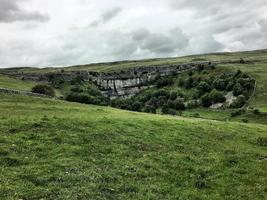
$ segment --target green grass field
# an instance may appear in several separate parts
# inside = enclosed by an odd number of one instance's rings
[[[145,114],[118,110],[106,107],[101,107],[71,103],[60,101],[18,96],[0,95],[0,125],[1,129],[0,140],[0,199],[235,199],[265,199],[267,194],[267,129],[266,125],[239,123]]]
[[[0,199],[15,200],[58,199],[183,199],[204,200],[208,199],[259,200],[266,199],[267,193],[267,50],[261,50],[248,52],[199,55],[176,58],[157,59],[138,61],[119,62],[111,64],[99,64],[65,68],[66,71],[77,70],[106,71],[119,70],[134,66],[168,63],[179,63],[200,60],[225,60],[242,58],[256,61],[249,64],[227,64],[217,66],[213,73],[218,73],[240,69],[256,79],[257,83],[256,92],[248,106],[260,109],[259,115],[249,111],[239,116],[231,118],[231,110],[214,110],[201,108],[187,110],[182,113],[182,117],[131,112],[105,107],[66,102],[58,100],[37,98],[24,96],[0,94]],[[36,83],[23,81],[0,75],[0,88],[6,88],[30,91]],[[41,73],[61,70],[57,68],[36,69],[32,68],[0,69],[0,73],[9,70],[14,70],[26,73]],[[62,94],[57,90],[57,97]],[[243,123],[245,118],[250,123]]]

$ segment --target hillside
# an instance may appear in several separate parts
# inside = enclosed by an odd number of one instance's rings
[[[267,82],[267,50],[258,51],[188,56],[179,58],[171,58],[86,65],[63,68],[21,68],[0,70],[0,88],[5,88],[26,91],[31,91],[32,87],[38,84],[50,84],[56,91],[56,99],[47,99],[18,95],[0,94],[0,199],[202,199],[264,199],[267,194]],[[188,88],[179,86],[179,82],[187,80],[191,78],[198,81],[207,81],[223,77],[237,82],[241,79],[256,81],[256,91],[248,90],[248,101],[245,109],[236,109],[228,108],[214,109],[199,107],[183,110],[176,116],[132,112],[108,107],[109,99],[103,97],[94,83],[84,82],[76,77],[70,81],[63,81],[56,76],[49,82],[25,80],[12,75],[17,73],[22,75],[35,73],[42,75],[49,72],[61,73],[62,70],[72,74],[81,71],[109,72],[114,71],[118,72],[134,67],[159,65],[163,64],[205,61],[221,61],[245,59],[246,63],[226,63],[217,65],[213,68],[201,71],[188,71],[172,76],[163,77],[153,82],[157,86],[146,89],[132,98],[141,99],[148,94],[156,94],[162,91],[170,96],[173,91],[181,91],[188,99],[198,86]],[[106,105],[102,106],[75,103],[59,100],[71,92],[77,92],[79,97],[81,91],[87,95],[80,97],[93,97],[94,103]],[[123,100],[115,99],[120,107],[127,101],[131,104],[132,99]],[[160,107],[154,113],[161,113]],[[227,93],[223,89],[220,93]]]
[[[264,199],[266,195],[267,169],[266,164],[267,126],[265,125],[195,119],[146,114],[125,111],[104,107],[19,96],[0,95],[0,125],[1,129],[0,142],[0,181],[0,199],[7,199],[169,199]]]

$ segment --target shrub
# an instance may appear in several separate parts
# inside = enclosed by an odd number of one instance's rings
[[[150,105],[146,105],[144,109],[144,112],[151,113],[156,113],[156,108],[155,107]]]
[[[74,85],[76,86],[72,86],[70,89],[70,91],[80,93],[84,92],[84,90],[82,86],[80,85]]]
[[[212,99],[208,93],[205,94],[205,95],[201,97],[201,102],[203,107],[210,107],[212,104]]]
[[[168,113],[166,114],[173,115],[177,115],[177,111],[174,109],[168,109]]]
[[[163,106],[167,101],[168,99],[164,96],[160,96],[158,99],[158,103],[157,103],[159,107]]]
[[[168,108],[175,109],[176,108],[175,101],[169,100],[168,100],[167,104]]]
[[[158,98],[160,96],[164,96],[168,98],[169,98],[169,92],[168,91],[164,89],[159,89],[161,90],[156,90],[158,91],[153,92],[152,96]]]
[[[157,108],[158,106],[158,99],[156,97],[152,97],[148,102],[148,105],[153,106]]]
[[[173,79],[170,77],[166,77],[164,78],[160,78],[160,79],[156,81],[156,86],[157,88],[161,88],[166,86],[174,84],[173,83]]]
[[[32,92],[35,93],[41,94],[53,97],[55,96],[55,92],[53,88],[51,86],[45,85],[37,85],[32,88]]]
[[[213,87],[218,90],[222,90],[221,91],[225,90],[227,85],[225,81],[226,80],[220,79],[216,79],[213,83]]]
[[[196,100],[192,100],[188,102],[186,107],[189,109],[197,108],[199,105],[198,101]]]
[[[236,83],[234,87],[233,88],[233,94],[236,96],[241,95],[243,91],[243,88],[240,83]]]
[[[169,108],[167,104],[165,104],[162,106],[162,110],[161,110],[163,114],[168,114]]]
[[[184,87],[187,89],[191,89],[193,86],[194,80],[190,75],[190,77],[186,79],[184,83]]]
[[[172,100],[174,100],[178,97],[177,92],[172,91],[170,94],[170,97],[168,97]]]
[[[197,89],[203,94],[211,90],[211,88],[209,84],[204,81],[202,81],[198,84]]]
[[[185,106],[184,102],[180,99],[174,101],[175,109],[178,110],[185,110]]]
[[[138,99],[140,101],[144,103],[148,101],[149,101],[152,96],[150,92],[146,92],[148,93],[145,93],[139,96]]]
[[[185,80],[183,78],[179,78],[178,82],[178,86],[183,87],[185,84]]]
[[[143,106],[144,105],[140,102],[137,101],[133,103],[132,106],[132,111],[141,111],[141,110]]]
[[[240,108],[245,105],[246,101],[246,99],[244,95],[239,95],[237,98],[231,105],[232,108]]]
[[[75,102],[76,102],[88,104],[92,104],[93,103],[93,99],[87,94],[81,93],[76,93],[72,92],[68,94],[67,95],[65,99],[68,101]]]
[[[225,102],[226,99],[223,93],[224,92],[220,92],[215,89],[213,90],[212,90],[210,94],[209,93],[211,100],[212,98],[212,102],[215,103],[221,103]]]
[[[231,91],[233,90],[235,83],[232,81],[228,82],[228,83],[226,87],[226,90],[230,92]]]

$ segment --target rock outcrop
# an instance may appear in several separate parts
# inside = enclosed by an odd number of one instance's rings
[[[53,80],[57,80],[62,79],[67,80],[71,80],[78,77],[86,81],[94,82],[101,92],[106,96],[112,98],[120,97],[124,98],[128,98],[134,95],[147,88],[151,87],[151,82],[155,80],[159,77],[161,77],[179,74],[189,70],[194,70],[207,68],[212,66],[216,64],[211,62],[191,62],[193,63],[179,64],[171,64],[150,66],[130,68],[119,72],[106,73],[102,73],[86,71],[82,71],[52,72],[44,74],[32,73],[17,73],[13,71],[5,75],[7,75],[26,80],[49,82]]]

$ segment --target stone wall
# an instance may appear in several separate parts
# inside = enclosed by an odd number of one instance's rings
[[[51,97],[46,95],[35,93],[34,93],[27,91],[17,90],[4,88],[0,88],[0,93],[4,94],[8,94],[19,95],[30,96],[44,98],[53,98]]]

